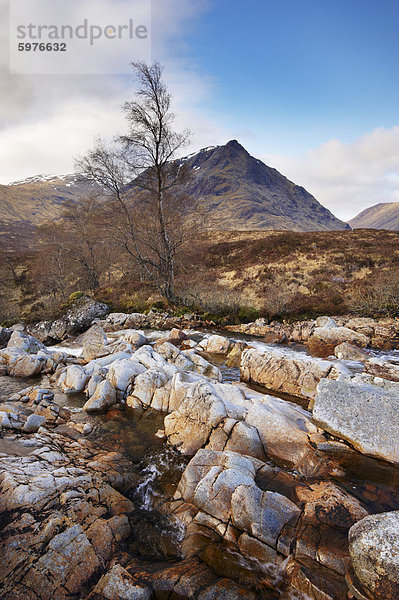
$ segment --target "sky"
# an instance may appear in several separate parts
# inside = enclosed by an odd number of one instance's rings
[[[236,138],[248,151],[305,188],[338,217],[346,221],[365,208],[380,202],[399,201],[399,37],[396,32],[399,21],[399,3],[394,0],[192,0],[152,0],[152,57],[163,64],[165,80],[173,94],[177,128],[189,127],[193,134],[188,153],[205,146],[222,144]],[[0,183],[4,184],[40,173],[64,174],[73,171],[73,158],[87,152],[97,134],[109,139],[125,129],[121,107],[124,101],[133,97],[135,84],[131,75],[17,75],[9,73],[7,0],[0,0],[0,22],[3,50],[0,54]],[[65,0],[68,6],[78,7],[83,15],[93,0]],[[133,0],[106,0],[115,6],[115,13],[128,10]]]

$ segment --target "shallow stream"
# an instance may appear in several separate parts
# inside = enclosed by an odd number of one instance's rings
[[[173,495],[188,460],[165,443],[162,438],[156,436],[157,431],[163,429],[164,414],[151,410],[140,413],[136,410],[110,410],[107,414],[93,417],[80,410],[86,399],[83,394],[63,394],[50,383],[48,377],[23,379],[0,376],[0,401],[6,401],[14,393],[32,385],[39,385],[53,390],[55,395],[54,402],[72,410],[74,420],[89,422],[95,427],[89,438],[105,450],[127,453],[131,459],[133,472],[137,477],[137,482],[130,496],[137,508],[133,516],[134,533],[129,540],[128,551],[134,557],[155,563],[174,562],[180,560],[180,548],[183,537],[183,531],[159,510]],[[332,457],[339,463],[340,468],[334,475],[334,481],[358,498],[369,511],[373,513],[399,509],[399,470],[389,464],[362,455],[350,449],[344,451],[341,443],[333,452],[326,443],[325,456],[326,461]],[[217,573],[251,585],[259,590],[261,598],[297,598],[296,594],[291,594],[285,590],[278,570],[274,569],[274,590],[260,583],[262,578],[260,566],[254,562],[250,564],[241,557],[210,537],[197,540],[198,547],[194,549],[197,555],[211,565]],[[239,368],[226,367],[223,357],[206,355],[221,370],[224,382],[234,383],[240,380]],[[277,478],[270,490],[284,493],[289,498],[292,494],[290,479]],[[298,399],[271,392],[286,402],[303,405]],[[249,336],[233,336],[250,342],[254,347],[261,347],[262,343]],[[0,452],[10,452],[4,440],[0,440]],[[290,350],[304,351],[303,347],[290,346]],[[360,364],[352,365],[353,370],[360,370]],[[259,392],[268,393],[264,388],[256,387]],[[163,335],[153,332],[153,338]]]

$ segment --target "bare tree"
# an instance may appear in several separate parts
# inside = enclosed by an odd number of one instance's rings
[[[170,303],[176,302],[175,281],[176,255],[184,240],[183,198],[177,194],[177,186],[188,178],[184,163],[173,160],[189,138],[189,132],[178,133],[173,130],[174,115],[171,109],[171,96],[162,79],[162,68],[158,62],[150,66],[142,62],[136,62],[131,64],[138,77],[139,89],[134,100],[125,104],[124,109],[129,128],[127,134],[120,137],[114,147],[108,148],[98,139],[96,147],[77,163],[77,167],[85,177],[100,184],[113,198],[113,217],[109,224],[114,231],[114,240],[122,246],[138,269],[141,276],[150,280]]]

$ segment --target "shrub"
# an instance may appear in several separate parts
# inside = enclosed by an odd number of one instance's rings
[[[84,292],[82,291],[76,291],[72,293],[71,293],[69,297],[69,302],[72,303],[84,296]]]

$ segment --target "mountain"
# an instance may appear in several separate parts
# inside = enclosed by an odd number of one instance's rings
[[[294,184],[276,170],[267,166],[261,161],[251,156],[235,139],[225,145],[205,148],[193,154],[177,160],[177,164],[184,164],[192,176],[180,191],[184,193],[186,200],[185,212],[189,214],[195,204],[200,206],[205,225],[208,229],[229,230],[281,230],[304,231],[341,230],[350,227],[338,219],[303,188]],[[32,245],[32,236],[36,227],[43,223],[59,218],[68,202],[76,202],[90,194],[100,194],[101,188],[84,180],[80,175],[76,174],[63,176],[37,176],[5,186],[0,184],[0,245],[14,249],[23,249]],[[130,183],[131,190],[137,190],[137,182]]]
[[[23,249],[27,247],[37,226],[60,217],[68,202],[77,202],[83,197],[91,193],[98,192],[98,187],[84,180],[76,174],[63,176],[39,175],[7,185],[0,185],[0,246],[16,249]]]
[[[376,229],[399,230],[399,202],[391,202],[389,203],[380,203],[366,209],[349,221],[352,228],[369,228]]]
[[[204,210],[207,217],[207,226],[212,229],[233,230],[290,230],[295,231],[340,230],[350,228],[347,224],[339,220],[302,187],[294,184],[276,170],[250,155],[235,139],[225,145],[207,148],[181,159],[190,169],[192,176],[184,190],[188,197],[198,202]]]

